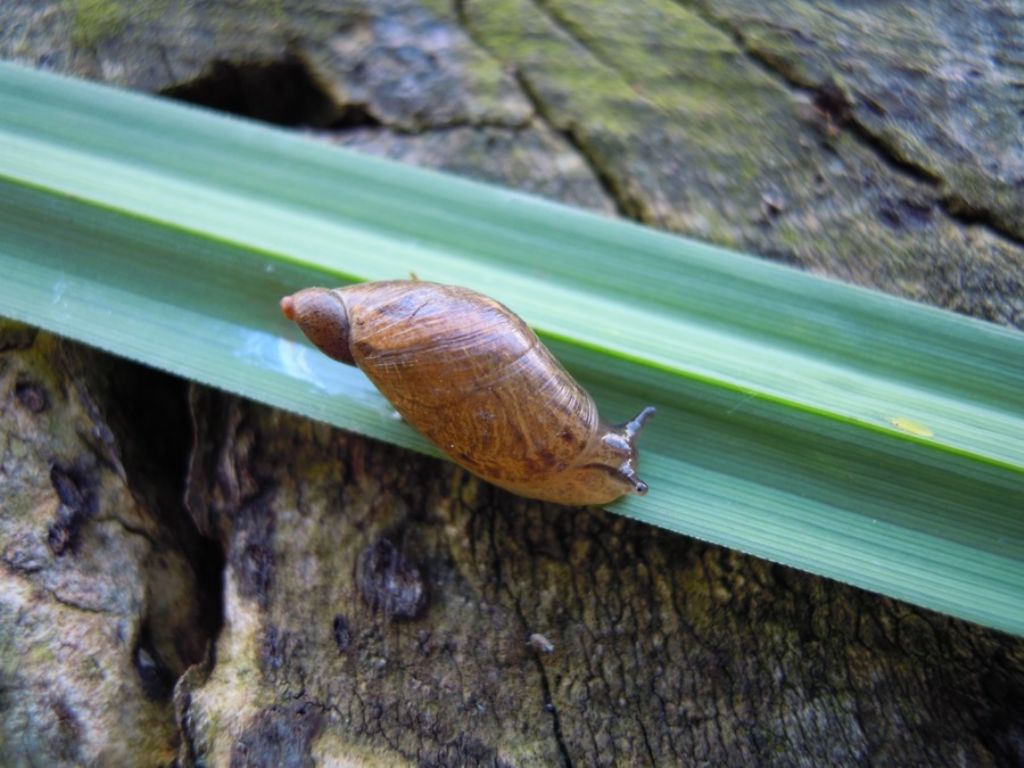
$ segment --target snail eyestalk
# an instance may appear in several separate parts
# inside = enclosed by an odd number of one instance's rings
[[[656,408],[652,406],[648,406],[643,409],[632,419],[623,425],[622,429],[628,440],[632,443],[643,429],[646,424],[652,417],[656,415]]]
[[[615,431],[622,435],[628,446],[629,457],[621,466],[618,471],[623,480],[632,488],[631,492],[640,496],[646,495],[649,489],[648,484],[639,478],[636,470],[638,451],[636,445],[636,440],[648,421],[656,414],[656,410],[652,405],[644,408],[632,419],[616,428]]]

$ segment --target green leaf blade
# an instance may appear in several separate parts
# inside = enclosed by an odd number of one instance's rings
[[[606,418],[621,421],[651,403],[660,413],[643,438],[641,473],[653,489],[647,498],[623,500],[613,511],[1009,631],[1024,634],[1024,348],[1020,334],[671,236],[501,190],[325,147],[278,131],[135,95],[0,64],[0,312],[149,364],[408,448],[438,454],[403,423],[358,371],[333,364],[310,348],[276,310],[279,297],[302,286],[408,276],[469,285],[509,304],[539,330],[559,357],[595,395]]]

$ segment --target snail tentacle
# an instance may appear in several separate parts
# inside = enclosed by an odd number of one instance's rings
[[[636,437],[640,434],[646,424],[652,417],[656,415],[656,408],[652,406],[647,406],[640,411],[635,417],[621,426],[621,429],[631,443],[635,441]]]

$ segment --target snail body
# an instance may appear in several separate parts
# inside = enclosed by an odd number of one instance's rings
[[[602,422],[591,396],[574,380],[520,318],[498,302],[469,289],[414,280],[365,283],[338,289],[309,288],[281,300],[281,309],[323,353],[341,362],[359,366],[406,421],[463,467],[491,483],[523,496],[572,505],[605,504],[627,493],[645,494],[648,486],[637,477],[636,436],[655,409],[647,407],[628,423],[613,427]]]

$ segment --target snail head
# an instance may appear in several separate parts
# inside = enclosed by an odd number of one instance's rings
[[[595,437],[595,441],[589,446],[585,456],[585,462],[578,468],[580,484],[591,489],[604,489],[597,494],[606,493],[607,497],[602,503],[618,498],[624,494],[645,495],[649,486],[637,475],[638,455],[636,440],[644,425],[655,413],[654,407],[647,407],[628,422],[615,426],[606,426]]]
[[[350,346],[350,326],[347,311],[342,297],[336,291],[315,287],[302,290],[281,299],[280,306],[285,317],[295,322],[310,341],[325,354],[333,359],[351,365],[355,365]]]
[[[628,493],[644,496],[648,490],[648,485],[638,477],[637,472],[638,455],[636,440],[647,421],[655,415],[656,409],[650,406],[645,408],[631,420],[612,429],[603,439],[604,444],[619,451],[623,462],[612,472],[629,488]]]

